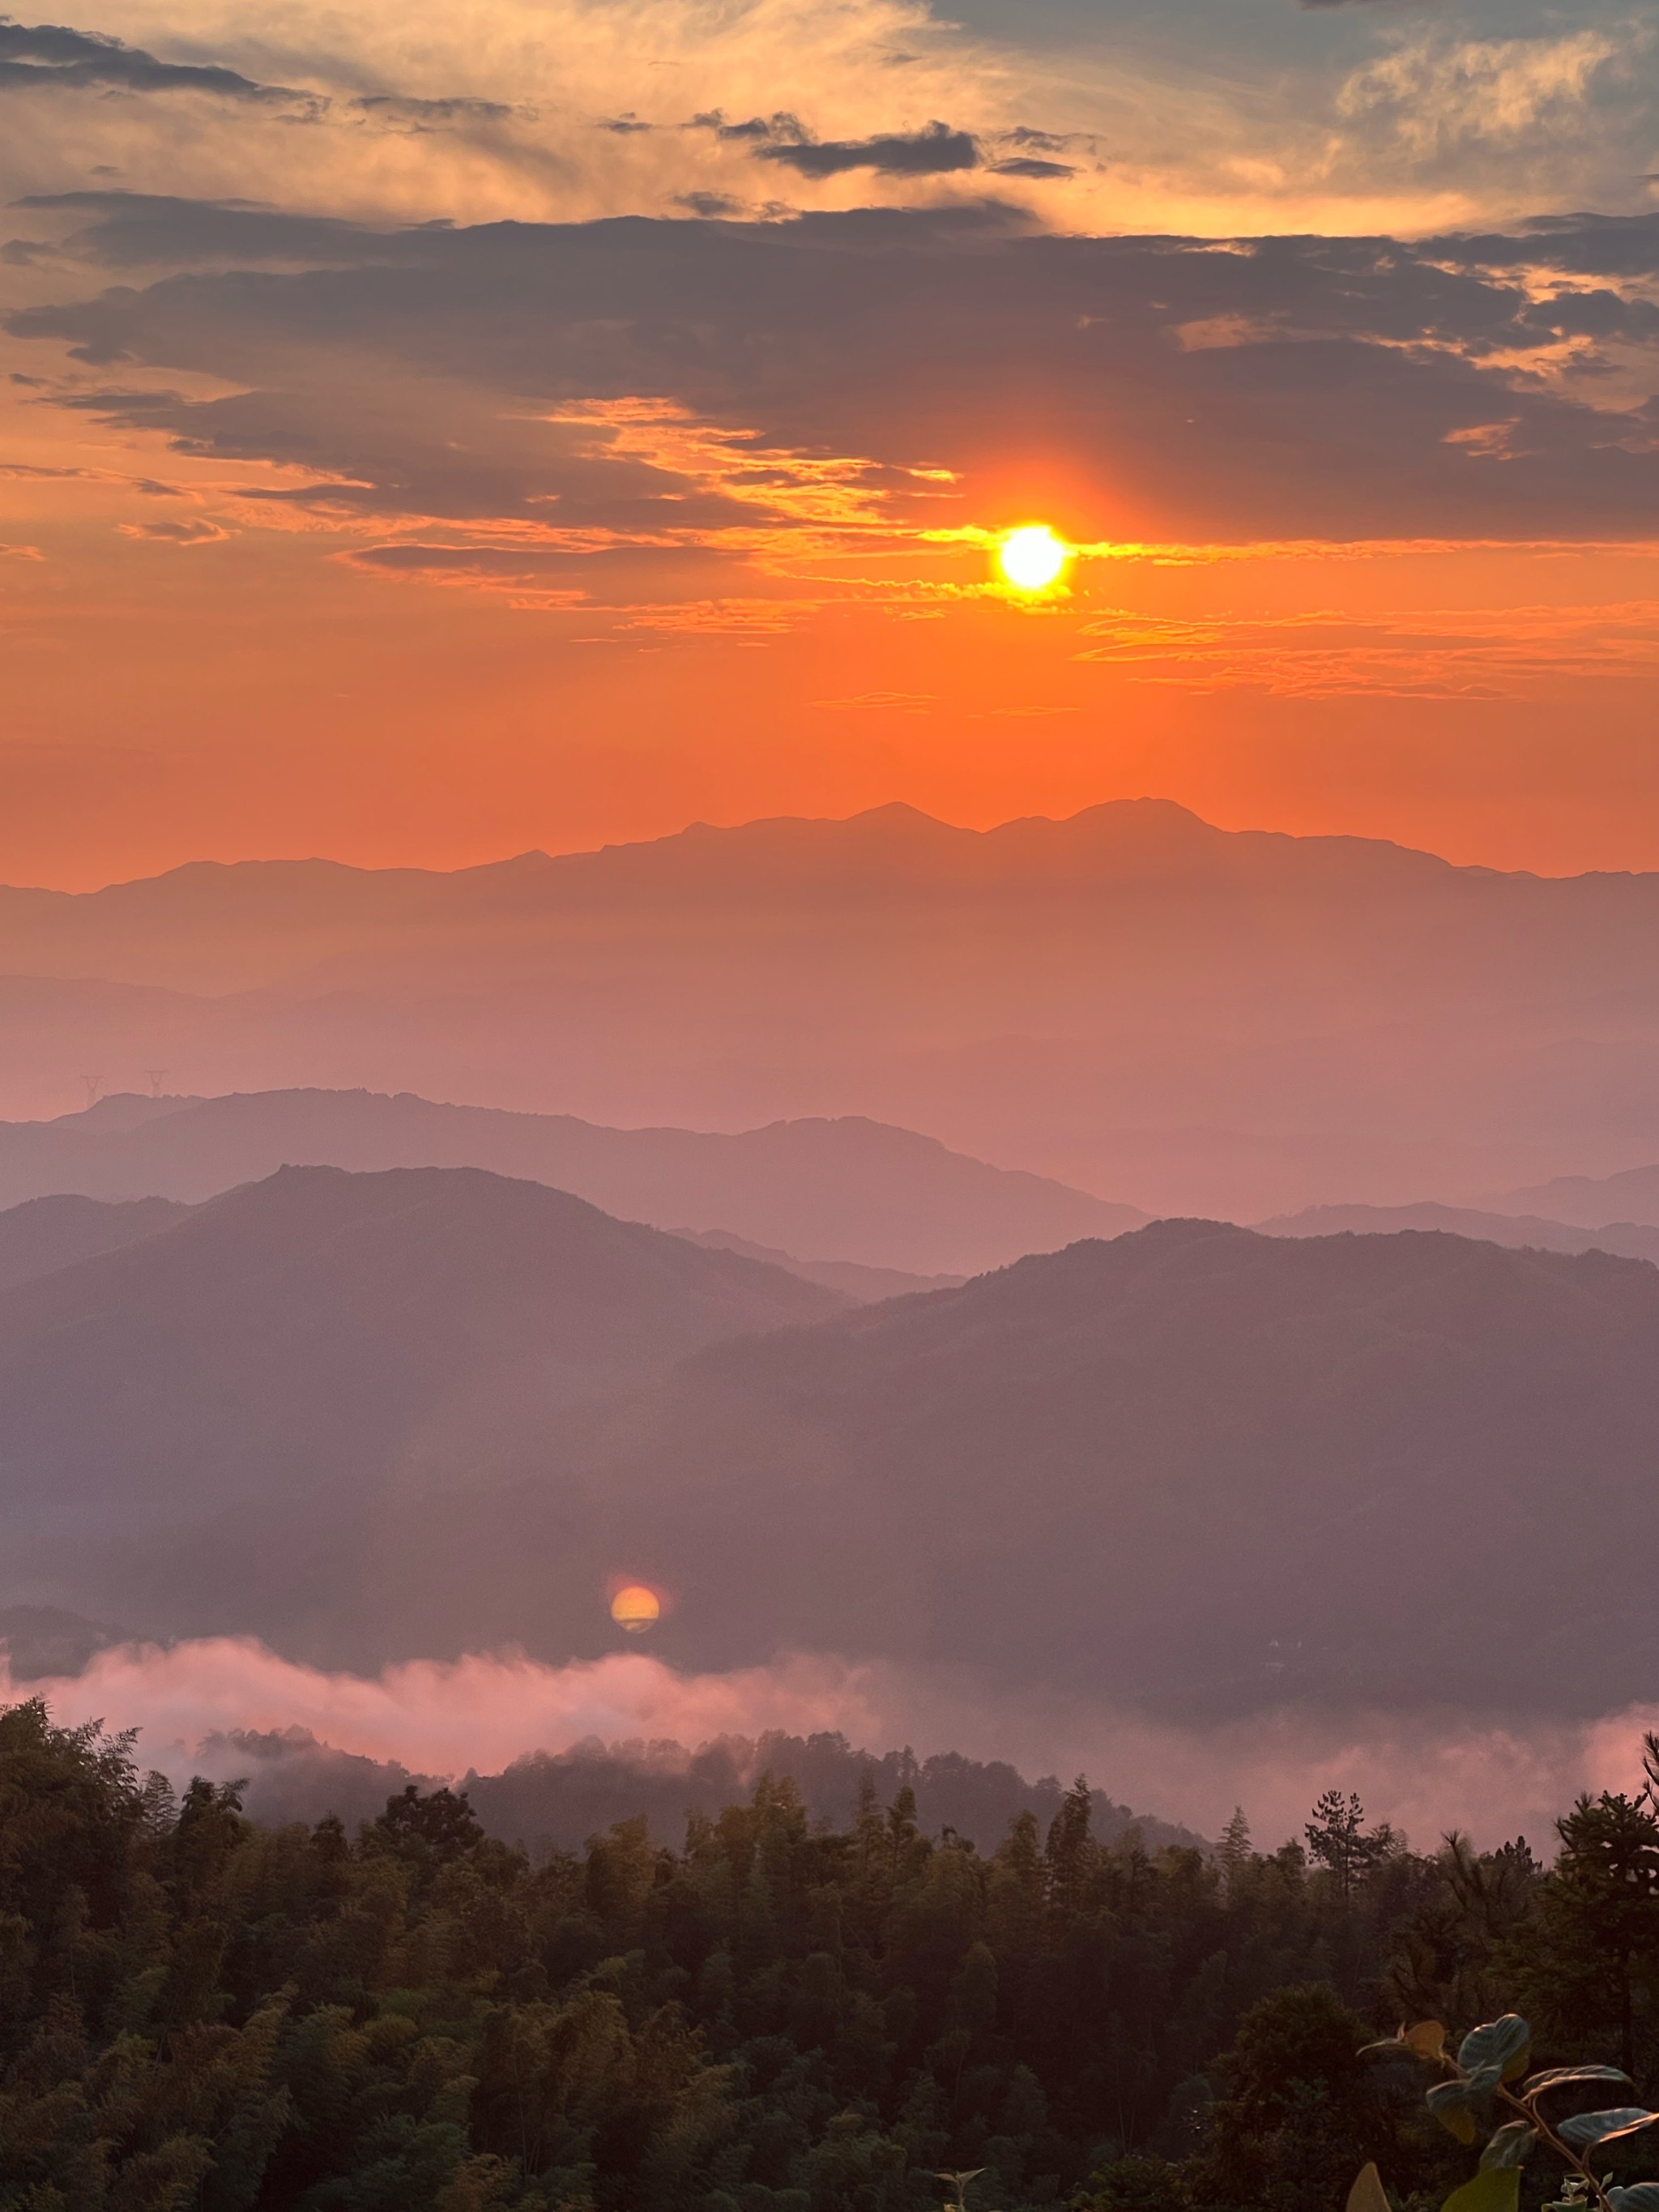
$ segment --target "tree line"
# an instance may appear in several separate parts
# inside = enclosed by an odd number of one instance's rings
[[[410,1787],[351,1833],[337,1817],[271,1827],[246,1819],[234,1788],[197,1780],[180,1796],[138,1766],[131,1738],[58,1726],[38,1700],[0,1712],[0,2212],[918,2212],[964,2200],[970,2212],[1334,2212],[1365,2161],[1386,2176],[1398,2212],[1438,2205],[1471,2163],[1408,2080],[1363,2046],[1425,2019],[1462,2028],[1523,2011],[1537,2064],[1616,2060],[1644,2092],[1659,2075],[1659,1829],[1653,1784],[1581,1803],[1562,1820],[1548,1865],[1521,1842],[1480,1853],[1459,1838],[1425,1855],[1332,1792],[1295,1844],[1259,1852],[1239,1814],[1213,1850],[1095,1836],[1081,1781],[1045,1826],[1022,1813],[994,1850],[921,1827],[908,1786],[882,1803],[872,1779],[844,1827],[811,1822],[793,1784],[763,1778],[747,1802],[690,1818],[679,1848],[654,1844],[642,1819],[538,1858],[483,1833],[464,1795]]]

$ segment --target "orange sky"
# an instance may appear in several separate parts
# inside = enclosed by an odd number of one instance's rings
[[[1398,551],[1075,568],[1071,594],[1033,612],[993,597],[902,612],[851,596],[793,615],[778,629],[655,628],[515,605],[501,592],[353,574],[303,535],[238,534],[196,547],[124,538],[109,520],[124,504],[91,486],[78,515],[29,518],[52,556],[6,569],[10,625],[0,878],[80,888],[198,858],[321,853],[367,864],[459,865],[535,845],[558,850],[774,812],[847,813],[895,797],[972,825],[1146,792],[1174,797],[1220,823],[1383,835],[1466,860],[1546,871],[1659,866],[1659,769],[1651,741],[1656,565],[1646,552]],[[977,548],[950,565],[975,582],[988,567]]]
[[[0,399],[0,878],[82,887],[197,858],[298,854],[441,866],[785,811],[843,813],[896,798],[968,824],[1155,792],[1227,825],[1360,830],[1504,866],[1659,867],[1659,218],[1632,163],[1655,111],[1645,46],[1618,46],[1595,4],[1569,35],[1543,10],[1313,10],[1250,0],[1249,39],[1198,0],[1161,15],[1115,0],[1116,47],[1068,0],[1014,20],[984,0],[955,25],[909,0],[854,0],[803,16],[792,0],[749,0],[711,47],[676,0],[635,11],[562,0],[557,76],[510,0],[484,9],[466,36],[440,10],[410,39],[371,9],[344,50],[333,19],[128,5],[67,33],[0,32],[0,179],[15,206]],[[996,534],[1040,518],[1083,550],[1051,599],[1020,604],[994,580]],[[1194,22],[1237,40],[1200,85],[1186,52]],[[1539,229],[1528,211],[1588,204],[1607,212]],[[1156,121],[1188,118],[1179,157]]]

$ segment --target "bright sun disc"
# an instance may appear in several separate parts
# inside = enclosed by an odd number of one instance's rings
[[[632,1634],[642,1633],[656,1623],[660,1614],[660,1601],[656,1593],[642,1584],[632,1584],[621,1589],[612,1599],[611,1611],[613,1620],[627,1632]]]
[[[1043,591],[1057,581],[1069,557],[1069,550],[1046,525],[1033,525],[1015,529],[1003,539],[998,553],[1004,576],[1017,589],[1032,592]]]

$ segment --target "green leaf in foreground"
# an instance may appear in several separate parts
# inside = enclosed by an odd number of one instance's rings
[[[1468,2090],[1461,2081],[1437,2084],[1427,2093],[1425,2101],[1431,2112],[1460,2142],[1468,2144],[1474,2141],[1478,2131],[1473,2113],[1470,2109]]]
[[[1522,2084],[1520,2094],[1528,2097],[1545,2090],[1565,2084],[1605,2081],[1627,2081],[1632,2078],[1621,2069],[1609,2065],[1593,2064],[1552,2069],[1533,2075]]]
[[[1517,2120],[1507,2124],[1497,2130],[1486,2145],[1480,2160],[1481,2171],[1503,2170],[1519,2166],[1525,2160],[1536,2139],[1536,2130],[1526,2121]]]
[[[1516,2212],[1519,2203],[1520,2173],[1515,2167],[1482,2171],[1445,2199],[1441,2212]]]
[[[1497,2066],[1503,2079],[1512,2079],[1523,2071],[1531,2039],[1529,2025],[1519,2014],[1510,2014],[1472,2030],[1463,2038],[1457,2054],[1457,2063],[1468,2073],[1476,2073],[1488,2067]]]
[[[1609,2187],[1606,2193],[1613,2212],[1659,2212],[1659,2182],[1647,2182],[1632,2185]]]
[[[1576,2145],[1600,2145],[1625,2139],[1659,2123],[1659,2113],[1642,2108],[1626,2107],[1577,2115],[1560,2123],[1556,2130],[1563,2140]]]

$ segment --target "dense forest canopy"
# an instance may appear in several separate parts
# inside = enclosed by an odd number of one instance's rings
[[[338,1819],[262,1828],[242,1815],[234,1788],[196,1781],[180,1798],[137,1765],[131,1739],[57,1727],[38,1699],[0,1713],[0,2197],[6,2212],[482,2212],[498,2206],[588,2212],[923,2212],[965,2189],[970,2208],[1070,2205],[1111,2212],[1328,2212],[1364,2159],[1377,2159],[1406,2209],[1437,2203],[1471,2158],[1424,2114],[1420,2085],[1358,2054],[1366,2040],[1426,2015],[1464,2026],[1519,2004],[1532,2020],[1538,2063],[1619,2057],[1642,2084],[1659,2068],[1659,1823],[1649,1793],[1580,1803],[1547,1869],[1522,1842],[1480,1855],[1457,1838],[1424,1856],[1336,1791],[1314,1808],[1303,1841],[1258,1853],[1240,1814],[1213,1850],[1095,1838],[1081,1783],[1046,1828],[1024,1813],[994,1851],[921,1829],[908,1786],[884,1807],[872,1782],[845,1829],[810,1823],[794,1784],[763,1778],[748,1803],[690,1817],[679,1850],[654,1845],[641,1819],[539,1859],[483,1833],[463,1794],[408,1788],[352,1836]]]

